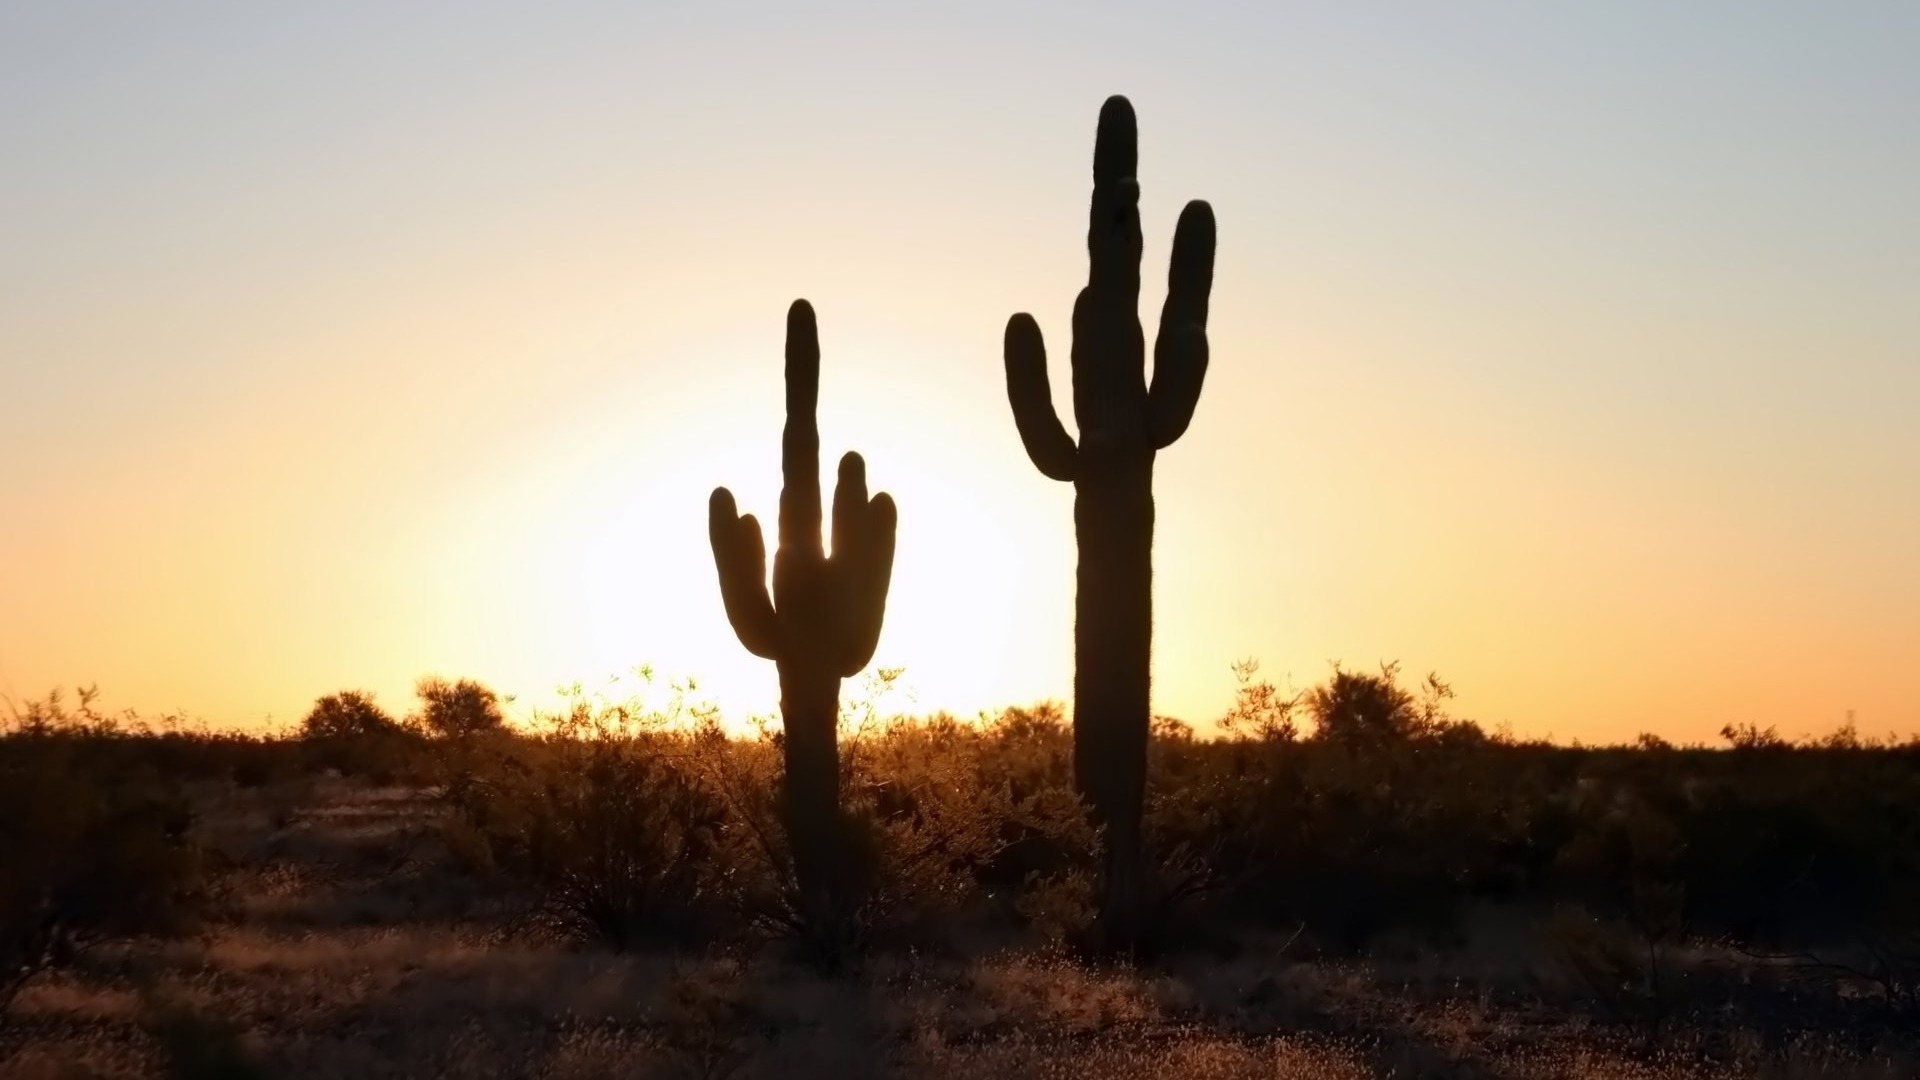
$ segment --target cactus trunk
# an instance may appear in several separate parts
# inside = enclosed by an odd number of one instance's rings
[[[832,511],[832,553],[823,544],[817,424],[819,350],[814,313],[806,301],[796,301],[789,310],[786,351],[786,423],[783,434],[779,537],[769,594],[764,542],[756,518],[739,514],[731,492],[716,488],[709,504],[709,528],[726,614],[741,643],[754,654],[777,662],[785,743],[781,800],[798,894],[795,913],[808,932],[835,941],[849,912],[841,858],[837,739],[840,679],[856,674],[870,661],[882,626],[894,552],[897,510],[887,493],[868,497],[864,461],[853,452],[841,460]]]
[[[1130,952],[1141,943],[1148,901],[1142,828],[1150,712],[1152,494],[1154,456],[1185,433],[1209,363],[1206,324],[1215,246],[1215,220],[1206,202],[1189,202],[1176,226],[1167,296],[1155,345],[1151,385],[1146,378],[1144,340],[1137,312],[1141,239],[1138,206],[1136,121],[1130,103],[1116,95],[1103,105],[1096,140],[1088,234],[1089,276],[1073,312],[1072,382],[1079,441],[1068,435],[1052,405],[1042,335],[1030,315],[1014,315],[1006,330],[1005,361],[1009,400],[1025,449],[1043,476],[1075,484],[1077,569],[1074,734],[1075,783],[1105,834],[1100,930],[1109,950]]]
[[[829,929],[844,904],[842,875],[835,870],[837,853],[841,849],[837,736],[839,678],[811,665],[779,664],[784,737],[781,800],[799,893],[798,904],[803,920],[811,927]]]
[[[1105,831],[1102,911],[1104,935],[1116,948],[1128,948],[1140,936],[1145,887],[1141,828],[1150,704],[1152,495],[1149,462],[1133,468],[1081,479],[1076,487],[1075,514],[1079,557],[1076,588],[1074,751],[1076,783]]]

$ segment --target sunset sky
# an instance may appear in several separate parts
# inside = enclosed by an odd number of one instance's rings
[[[1864,732],[1920,732],[1920,4],[1911,3],[1031,4],[544,3],[98,4],[77,1],[0,7],[0,692],[18,701],[97,681],[106,707],[187,711],[217,725],[294,721],[319,694],[363,686],[404,712],[417,675],[472,676],[531,703],[644,663],[694,677],[730,711],[770,710],[775,673],[740,647],[724,620],[706,537],[706,495],[722,483],[767,522],[777,508],[783,313],[796,296],[820,312],[823,454],[858,448],[901,509],[894,587],[876,664],[905,666],[903,708],[973,710],[1067,695],[1071,683],[1072,493],[1027,462],[1005,400],[999,342],[1008,315],[1031,310],[1046,330],[1065,417],[1069,308],[1083,277],[1093,123],[1107,94],[1127,93],[1140,114],[1147,327],[1152,335],[1175,214],[1188,198],[1207,197],[1220,220],[1210,374],[1191,428],[1157,465],[1155,709],[1206,724],[1230,702],[1237,657],[1298,685],[1389,658],[1453,681],[1462,715],[1555,739],[1710,738],[1729,721],[1825,733],[1853,710]]]

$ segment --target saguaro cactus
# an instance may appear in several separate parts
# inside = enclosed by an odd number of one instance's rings
[[[755,655],[775,661],[779,675],[784,736],[783,806],[804,918],[821,930],[839,917],[843,875],[836,870],[840,846],[837,737],[840,679],[856,674],[870,661],[881,630],[894,553],[897,508],[885,492],[869,498],[863,459],[851,451],[841,459],[832,512],[832,554],[823,549],[817,406],[820,356],[814,312],[800,299],[789,308],[785,351],[786,421],[783,436],[778,541],[769,596],[764,543],[757,519],[739,515],[733,495],[722,486],[710,496],[709,529],[726,614],[741,643]]]
[[[1115,95],[1104,103],[1097,127],[1088,244],[1091,271],[1073,309],[1072,384],[1079,443],[1067,434],[1052,405],[1042,335],[1032,316],[1017,313],[1006,326],[1004,349],[1008,392],[1016,425],[1030,458],[1045,476],[1075,484],[1075,521],[1078,550],[1073,728],[1075,781],[1107,835],[1100,921],[1109,948],[1131,949],[1143,927],[1145,891],[1141,829],[1150,710],[1152,473],[1156,452],[1177,440],[1190,423],[1208,363],[1207,318],[1215,245],[1215,222],[1207,202],[1188,202],[1176,226],[1167,296],[1155,345],[1151,386],[1146,378],[1143,334],[1137,311],[1142,240],[1138,206],[1136,119],[1128,99]]]

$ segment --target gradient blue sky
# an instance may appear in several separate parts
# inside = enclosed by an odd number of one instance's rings
[[[722,618],[704,536],[704,494],[724,482],[767,517],[777,494],[781,314],[795,295],[818,307],[826,356],[821,418],[827,454],[857,447],[902,506],[899,569],[879,663],[904,665],[918,706],[966,710],[1066,694],[1070,679],[1071,495],[1025,462],[1003,398],[998,337],[1016,309],[1041,319],[1064,388],[1068,306],[1079,283],[1093,121],[1104,95],[1127,92],[1141,115],[1147,279],[1159,281],[1177,207],[1206,196],[1221,219],[1211,374],[1191,431],[1160,458],[1156,706],[1201,722],[1225,708],[1238,656],[1307,685],[1334,659],[1438,670],[1458,685],[1462,712],[1530,734],[1617,740],[1647,729],[1702,740],[1731,720],[1830,731],[1851,708],[1868,731],[1920,729],[1920,155],[1920,7],[1911,3],[1018,5],[101,4],[0,7],[0,694],[99,681],[109,705],[186,710],[221,724],[294,719],[317,694],[365,685],[402,710],[416,674],[472,675],[532,699],[642,662],[696,676],[730,708],[768,708],[773,672],[735,644]]]

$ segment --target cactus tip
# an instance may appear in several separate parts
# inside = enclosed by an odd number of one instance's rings
[[[1132,105],[1124,96],[1116,95],[1107,99],[1102,108],[1097,125],[1094,164],[1094,176],[1097,185],[1135,176],[1137,169],[1137,122]]]

